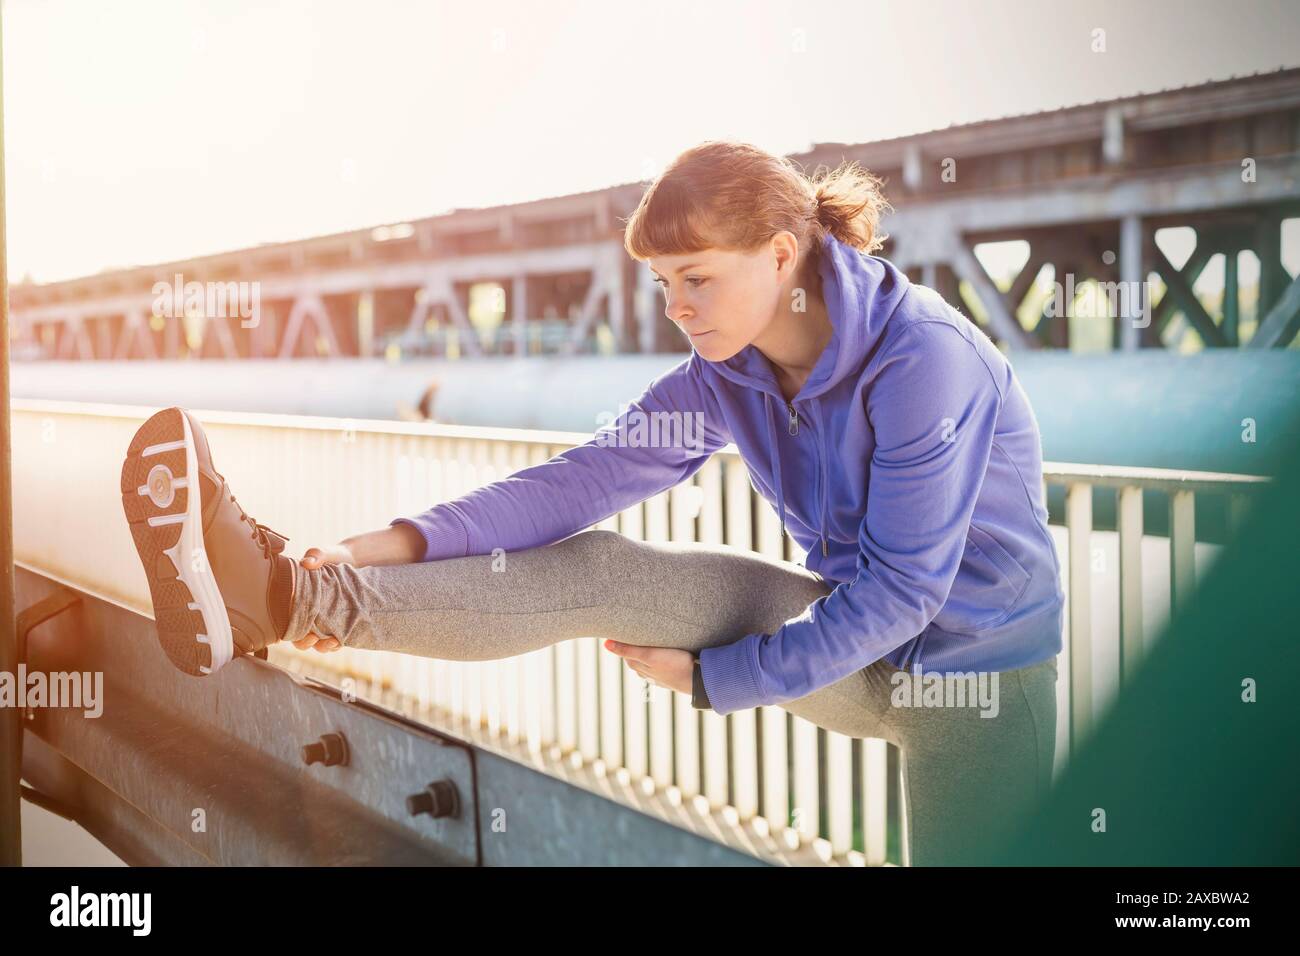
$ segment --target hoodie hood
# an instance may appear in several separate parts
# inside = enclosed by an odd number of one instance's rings
[[[761,391],[764,395],[768,445],[782,535],[784,539],[786,510],[777,440],[773,399],[787,407],[787,431],[797,435],[800,411],[813,418],[821,435],[823,418],[819,398],[848,377],[856,381],[881,340],[888,321],[905,296],[911,283],[903,272],[884,259],[872,256],[827,234],[818,259],[818,272],[822,282],[822,292],[833,334],[806,381],[790,403],[786,403],[769,360],[752,343],[724,362],[706,362],[721,376],[738,385]],[[819,525],[823,557],[828,553],[826,522],[828,481],[821,482]],[[820,474],[826,475],[825,446],[819,441]]]
[[[818,396],[848,376],[861,370],[877,345],[889,319],[904,297],[910,284],[907,276],[886,260],[867,254],[828,235],[824,242],[818,264],[823,296],[833,331],[832,337],[795,399],[800,402]],[[709,363],[718,373],[737,384],[759,389],[784,402],[770,362],[754,345],[748,345],[726,361]]]

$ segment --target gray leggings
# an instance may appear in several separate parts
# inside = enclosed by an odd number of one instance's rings
[[[358,568],[331,564],[310,572],[295,562],[295,600],[286,640],[297,640],[310,632],[338,638],[343,645],[461,662],[509,658],[580,636],[608,638],[634,645],[698,650],[732,642],[750,633],[771,633],[832,589],[825,580],[801,566],[721,545],[641,542],[607,530],[587,530],[550,545],[520,551],[420,563]],[[1027,668],[1001,672],[984,689],[997,691],[992,706],[987,695],[968,706],[906,706],[921,696],[898,686],[906,675],[882,660],[780,707],[819,726],[848,736],[885,738],[901,749],[912,865],[929,865],[962,859],[974,841],[1011,826],[1045,792],[1050,780],[1056,732],[1056,663],[1054,659]],[[948,700],[954,700],[960,677],[942,677]]]

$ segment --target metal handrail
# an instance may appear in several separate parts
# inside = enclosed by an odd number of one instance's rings
[[[821,729],[774,706],[723,715],[693,710],[685,696],[647,685],[591,637],[578,638],[506,661],[464,663],[353,649],[322,656],[273,645],[270,662],[354,682],[362,695],[532,754],[565,759],[701,805],[793,844],[808,843],[825,859],[870,864],[904,861],[898,835],[898,785],[884,740],[855,740]],[[197,410],[241,504],[306,546],[337,540],[468,492],[590,439],[590,434]],[[1244,501],[1269,480],[1261,477],[1045,462],[1044,485],[1066,488],[1065,525],[1052,528],[1066,581],[1068,626],[1058,699],[1062,715],[1057,766],[1059,772],[1111,698],[1141,663],[1165,600],[1154,584],[1169,580],[1173,602],[1184,601],[1213,546],[1195,540],[1195,496],[1218,493]],[[24,565],[149,615],[148,591],[116,499],[121,455],[137,427],[155,408],[16,399],[14,403],[16,553]],[[734,445],[727,445],[688,481],[595,525],[641,540],[716,542],[795,562],[803,557],[768,507],[753,508],[756,493]],[[1170,492],[1170,537],[1143,535],[1142,493],[1149,488]],[[1118,488],[1118,532],[1098,531],[1091,520],[1094,487]],[[1108,585],[1110,548],[1117,554],[1118,582]],[[1110,622],[1105,600],[1118,600],[1118,622]]]

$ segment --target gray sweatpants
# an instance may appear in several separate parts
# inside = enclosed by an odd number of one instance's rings
[[[695,543],[644,543],[607,530],[589,530],[537,549],[411,564],[356,568],[331,564],[310,572],[295,562],[295,598],[286,640],[297,640],[309,632],[336,637],[347,647],[399,652],[446,660],[475,661],[509,658],[576,637],[595,636],[632,644],[693,650],[729,643],[754,632],[771,633],[832,589],[826,581],[799,565],[724,546]],[[1012,826],[1049,786],[1056,733],[1056,663],[1054,659],[1028,668],[984,675],[982,692],[969,677],[905,673],[881,660],[802,698],[779,706],[823,728],[850,736],[885,738],[901,749],[912,865],[949,862],[976,840]]]

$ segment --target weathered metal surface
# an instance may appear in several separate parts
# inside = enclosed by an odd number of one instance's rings
[[[35,707],[26,725],[24,772],[33,787],[67,807],[82,825],[132,864],[307,865],[760,865],[762,860],[502,757],[312,679],[297,677],[265,661],[242,657],[209,678],[192,678],[176,670],[158,648],[150,619],[85,593],[79,606],[35,630],[28,646],[28,670],[103,673],[102,713],[95,718],[76,708]],[[20,567],[18,594],[23,605],[34,604],[60,585]],[[407,803],[433,786],[442,795],[455,791],[455,815],[435,816]],[[306,762],[302,750],[331,734],[346,740],[346,760]]]

